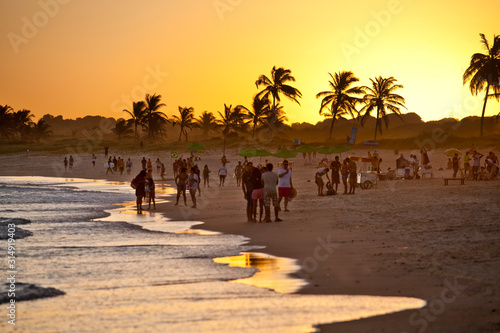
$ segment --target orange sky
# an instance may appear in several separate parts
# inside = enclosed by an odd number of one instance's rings
[[[122,109],[131,107],[132,100],[144,99],[145,92],[161,94],[167,106],[164,110],[169,116],[177,113],[178,106],[192,106],[198,115],[205,110],[217,113],[226,104],[251,106],[252,96],[258,91],[254,84],[260,74],[270,75],[272,66],[289,68],[296,79],[294,86],[302,92],[301,106],[283,102],[290,122],[305,121],[313,123],[323,119],[318,113],[320,102],[314,95],[328,88],[329,72],[352,70],[365,86],[376,76],[393,76],[406,87],[398,92],[407,100],[408,112],[417,112],[425,121],[451,116],[460,118],[481,113],[483,93],[480,98],[472,98],[467,87],[462,87],[462,75],[474,52],[483,52],[478,33],[484,33],[491,42],[494,34],[500,34],[500,0],[461,1],[399,0],[334,1],[328,0],[307,1],[287,0],[202,0],[194,1],[152,0],[135,1],[123,0],[41,0],[37,1],[0,1],[1,63],[0,105],[8,104],[15,109],[30,109],[38,118],[47,113],[73,118],[89,115],[124,117]],[[500,113],[500,102],[489,100],[486,115]]]

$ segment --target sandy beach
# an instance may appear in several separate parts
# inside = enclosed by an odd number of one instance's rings
[[[275,256],[297,259],[301,269],[293,275],[305,279],[308,284],[300,290],[301,294],[404,296],[419,298],[428,302],[426,308],[354,321],[320,326],[321,332],[500,332],[500,228],[498,224],[500,213],[500,181],[480,181],[466,180],[464,186],[456,181],[444,186],[443,178],[451,176],[452,170],[446,170],[447,158],[440,149],[429,153],[434,170],[434,179],[379,181],[376,188],[363,190],[358,187],[355,195],[318,196],[314,178],[317,163],[313,166],[305,166],[301,154],[293,159],[293,182],[299,193],[289,206],[290,212],[281,212],[282,223],[246,223],[244,196],[234,177],[228,177],[225,187],[218,187],[217,171],[222,154],[220,150],[200,151],[198,165],[202,168],[206,163],[212,171],[210,188],[203,187],[196,210],[190,207],[191,202],[188,194],[188,206],[174,206],[173,198],[168,202],[157,205],[156,210],[172,220],[203,221],[196,228],[249,237],[251,245],[266,246],[260,251]],[[99,153],[96,168],[92,167],[89,156],[76,156],[75,169],[65,171],[62,162],[64,156],[41,153],[0,155],[0,176],[43,176],[73,178],[106,179],[114,181],[129,181],[138,173],[140,157],[145,156],[154,162],[158,156],[167,166],[166,180],[162,181],[155,169],[154,175],[156,182],[174,186],[169,152],[131,152],[111,151],[111,155],[132,159],[134,167],[131,175],[105,174],[103,153]],[[391,150],[379,150],[383,170],[395,167],[396,153]],[[230,162],[228,166],[231,176],[238,160],[243,160],[233,148],[226,153]],[[366,149],[341,154],[367,156]],[[253,158],[254,163],[264,163],[266,158]],[[407,157],[417,151],[398,151]],[[275,164],[283,160],[271,157],[269,161]],[[489,149],[480,149],[484,154]]]

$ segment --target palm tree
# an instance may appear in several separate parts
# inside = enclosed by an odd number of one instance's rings
[[[492,46],[490,46],[484,34],[480,34],[482,44],[486,51],[486,54],[482,53],[477,53],[473,54],[469,66],[463,74],[463,82],[464,86],[470,80],[470,90],[472,94],[476,95],[486,87],[486,93],[481,116],[480,135],[483,136],[483,124],[487,100],[489,96],[489,90],[491,86],[494,92],[494,96],[498,97],[500,93],[500,36],[494,36]]]
[[[367,92],[363,98],[363,102],[365,105],[360,111],[360,116],[364,111],[364,114],[361,119],[361,123],[363,126],[370,113],[376,108],[376,122],[374,140],[376,140],[378,130],[382,134],[381,118],[383,119],[387,129],[389,122],[387,115],[387,111],[394,113],[401,118],[401,114],[400,107],[404,107],[405,99],[401,96],[393,93],[399,88],[403,88],[403,85],[395,84],[397,80],[393,77],[383,78],[380,76],[375,78],[375,80],[371,79],[372,87],[365,86],[361,88]]]
[[[167,115],[158,110],[166,105],[164,103],[160,103],[161,95],[152,94],[152,95],[146,94],[145,105],[145,123],[148,133],[148,137],[150,141],[154,140],[156,134],[163,135],[164,126],[169,122],[167,119]]]
[[[183,107],[179,106],[178,109],[179,109],[180,117],[179,117],[175,115],[173,116],[174,120],[172,123],[173,126],[179,125],[180,127],[180,133],[178,142],[179,141],[180,142],[183,134],[185,135],[186,143],[188,140],[188,136],[187,129],[192,129],[192,128],[197,126],[197,125],[194,118],[194,108],[192,107]]]
[[[264,98],[264,99],[259,98],[256,94],[253,99],[252,106],[252,111],[248,110],[247,109],[249,121],[253,124],[252,129],[252,139],[254,136],[256,127],[261,124],[264,124],[266,119],[270,116],[271,111],[269,99]]]
[[[5,106],[0,106],[0,136],[4,138],[10,137],[12,133],[13,119],[13,108],[7,105],[3,105]]]
[[[273,134],[275,130],[276,129],[280,129],[285,126],[285,122],[289,120],[288,119],[285,114],[285,112],[280,104],[275,105],[275,112],[269,112],[268,115],[264,118],[265,120],[265,126],[268,127],[269,137],[273,138]]]
[[[128,136],[133,133],[133,130],[131,129],[132,125],[132,123],[122,118],[121,118],[117,120],[117,121],[114,128],[112,130],[118,137],[119,141],[123,138]]]
[[[210,112],[204,111],[201,116],[200,116],[194,121],[196,122],[198,127],[202,129],[204,138],[207,138],[208,134],[210,131],[214,131],[219,127],[219,123],[217,119],[215,117],[212,112]]]
[[[133,102],[133,106],[131,111],[124,109],[123,111],[129,114],[130,115],[130,119],[128,121],[129,123],[134,125],[134,138],[137,142],[138,136],[137,129],[139,125],[143,125],[145,119],[146,111],[146,106],[144,101],[140,101],[138,102]]]
[[[235,124],[235,117],[233,114],[234,110],[232,109],[232,105],[226,106],[228,105],[224,104],[224,113],[218,112],[221,118],[220,123],[222,127],[222,133],[224,138],[223,149],[223,153],[225,156],[225,152],[226,138],[232,129],[236,129],[237,127]]]
[[[329,134],[329,139],[331,139],[334,125],[336,119],[341,118],[345,115],[349,114],[353,118],[356,111],[355,104],[362,100],[351,95],[358,95],[364,93],[364,90],[360,87],[350,87],[354,82],[358,82],[360,80],[350,71],[342,71],[334,74],[329,73],[332,79],[329,83],[331,91],[324,91],[317,94],[315,98],[322,98],[319,114],[332,119]]]
[[[19,133],[20,137],[23,138],[27,135],[28,135],[30,128],[33,123],[32,118],[35,116],[30,112],[32,111],[24,109],[13,113],[13,118],[12,116],[13,124],[13,128],[15,132]]]
[[[281,101],[280,94],[281,94],[300,105],[298,98],[302,97],[301,91],[285,83],[290,82],[295,82],[295,78],[291,74],[291,70],[281,67],[277,69],[275,65],[272,69],[270,78],[262,74],[255,83],[258,89],[261,84],[265,88],[257,94],[258,98],[272,100],[272,106],[271,110],[273,113],[277,113],[276,104]]]
[[[39,119],[38,122],[33,124],[32,131],[35,138],[36,142],[39,142],[41,138],[42,138],[46,137],[52,133],[50,129],[50,125],[46,123],[44,119]]]

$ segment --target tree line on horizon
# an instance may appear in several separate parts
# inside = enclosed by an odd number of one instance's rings
[[[167,132],[167,124],[180,128],[178,142],[184,137],[188,142],[188,131],[197,128],[202,130],[205,137],[212,131],[221,131],[225,142],[228,134],[251,131],[253,139],[257,128],[265,129],[271,139],[274,132],[285,127],[288,120],[283,107],[280,103],[283,96],[300,105],[301,92],[288,83],[296,81],[290,69],[273,66],[270,78],[262,73],[255,82],[257,89],[262,86],[262,90],[255,94],[250,109],[242,105],[233,106],[224,104],[224,111],[217,111],[218,117],[211,112],[205,111],[196,119],[193,107],[178,107],[179,114],[169,119],[161,109],[166,106],[161,100],[162,96],[146,94],[144,101],[133,102],[131,108],[123,110],[129,117],[118,119],[113,131],[120,139],[133,135],[135,140],[155,141],[165,136]],[[388,115],[392,113],[401,118],[401,108],[405,108],[405,99],[394,92],[404,87],[393,77],[384,78],[381,76],[370,78],[371,86],[354,86],[360,80],[350,71],[340,71],[333,74],[329,73],[331,80],[328,81],[330,90],[319,92],[315,97],[321,100],[319,114],[331,119],[328,138],[331,139],[336,120],[349,116],[358,121],[362,127],[374,111],[375,124],[374,141],[382,132],[383,123],[388,129],[389,121]],[[494,36],[493,45],[489,44],[484,34],[480,34],[482,46],[487,52],[473,54],[470,63],[463,76],[463,85],[470,81],[470,92],[476,95],[481,91],[486,90],[481,117],[480,133],[483,137],[483,122],[488,99],[495,98],[500,101],[500,36]],[[8,105],[0,106],[0,138],[9,140],[16,139],[38,141],[51,133],[48,124],[42,119],[35,123],[31,111],[24,109],[16,112]]]

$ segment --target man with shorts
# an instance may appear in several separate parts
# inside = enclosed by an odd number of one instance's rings
[[[219,169],[219,175],[220,179],[219,188],[220,186],[224,187],[225,180],[227,173],[227,169],[225,165],[225,163],[223,163],[221,167]]]
[[[265,222],[272,222],[270,215],[270,211],[271,199],[273,204],[275,213],[275,222],[283,221],[278,217],[279,211],[278,198],[277,196],[276,187],[278,183],[278,176],[276,173],[272,172],[273,166],[270,162],[267,165],[267,171],[263,173],[261,177],[264,187],[264,195],[265,217]]]
[[[252,194],[253,188],[251,175],[253,171],[253,166],[252,162],[248,162],[245,167],[242,176],[242,186],[244,197],[247,201],[246,211],[247,217],[247,222],[256,222],[253,218],[253,203]]]
[[[284,198],[284,211],[288,213],[288,203],[290,195],[291,189],[293,188],[292,177],[292,173],[288,166],[289,166],[288,160],[283,160],[283,168],[278,171],[278,190],[279,196],[278,209],[280,209],[281,200]]]
[[[334,185],[335,187],[335,192],[338,192],[338,186],[340,183],[340,174],[341,164],[339,158],[339,156],[336,156],[334,161],[331,162],[330,166],[332,173],[332,178],[331,176],[332,184],[332,189]]]
[[[330,180],[328,175],[329,169],[325,167],[321,167],[323,168],[318,169],[315,175],[315,183],[317,184],[318,188],[318,196],[323,196],[323,188],[325,184],[324,183],[322,176],[325,174],[329,182]]]
[[[257,211],[257,203],[260,207],[259,222],[262,222],[263,206],[264,193],[262,181],[261,175],[262,176],[260,168],[253,168],[251,175],[252,189],[253,211],[254,222],[256,221]]]

